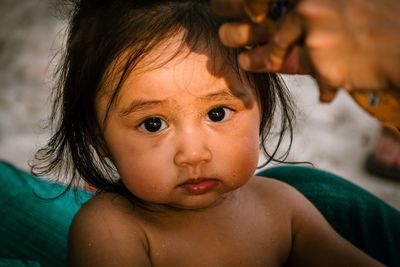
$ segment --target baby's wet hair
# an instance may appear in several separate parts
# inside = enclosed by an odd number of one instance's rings
[[[227,48],[220,43],[218,36],[219,26],[228,20],[215,15],[209,10],[208,1],[154,1],[144,0],[140,1],[128,0],[76,0],[65,6],[72,7],[68,26],[66,46],[57,73],[57,84],[54,90],[54,101],[51,118],[51,125],[54,132],[47,145],[36,153],[36,161],[31,170],[38,175],[52,175],[68,177],[69,187],[79,185],[82,180],[101,191],[115,192],[128,196],[135,201],[139,201],[123,185],[113,164],[103,153],[105,149],[102,132],[96,111],[96,99],[103,89],[112,86],[112,93],[108,106],[108,111],[112,107],[125,80],[138,63],[161,43],[179,34],[183,35],[181,47],[187,46],[192,51],[207,51],[212,59],[217,55],[222,57],[226,63],[226,68],[231,68],[243,82],[249,83],[256,91],[261,109],[261,122],[260,127],[261,147],[267,158],[266,164],[273,160],[280,161],[286,157],[288,151],[283,152],[282,157],[277,157],[277,152],[281,145],[284,134],[287,130],[290,138],[288,150],[291,144],[292,134],[293,106],[286,88],[280,77],[275,74],[263,73],[244,73],[238,66],[237,59],[240,49]],[[278,124],[278,139],[271,152],[264,144],[271,131],[274,122]],[[168,59],[160,62],[159,67],[167,63]]]

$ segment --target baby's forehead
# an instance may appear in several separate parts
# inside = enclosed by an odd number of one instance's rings
[[[170,58],[155,63],[150,56],[148,62],[145,58],[137,65],[132,70],[127,76],[122,87],[122,91],[128,88],[138,88],[161,87],[165,84],[171,86],[178,88],[190,88],[193,90],[202,90],[203,87],[230,87],[241,82],[231,68],[226,67],[221,58],[213,58],[208,55],[194,51],[187,50]]]
[[[189,44],[185,42],[184,34],[181,33],[173,37],[162,41],[156,46],[142,56],[140,60],[133,70],[136,72],[147,71],[159,68],[173,66],[185,60],[193,60],[197,61],[199,65],[206,63],[210,72],[217,75],[224,75],[228,72],[232,71],[232,68],[227,67],[231,65],[227,63],[230,59],[223,55],[223,49],[217,49],[217,46],[208,44],[205,40],[199,41],[195,44]]]
[[[133,62],[132,57],[137,54],[136,47],[129,47],[122,52],[114,61],[111,66],[107,71],[104,81],[107,85],[103,89],[108,91],[120,84],[133,77],[137,77],[143,75],[148,72],[156,71],[162,69],[172,68],[184,61],[190,61],[194,62],[193,66],[202,66],[206,65],[208,73],[216,77],[240,76],[240,73],[235,71],[226,55],[217,49],[208,47],[206,43],[200,43],[195,47],[189,45],[184,42],[181,35],[176,35],[172,38],[166,39],[160,42],[149,50],[145,52]]]

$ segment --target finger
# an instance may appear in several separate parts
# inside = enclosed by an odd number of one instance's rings
[[[332,102],[335,98],[338,92],[338,88],[334,87],[331,86],[327,84],[320,80],[317,80],[318,85],[320,93],[319,100],[323,103],[328,103]]]
[[[241,47],[249,45],[257,44],[266,42],[268,38],[268,33],[266,29],[263,25],[256,25],[248,23],[242,22],[238,22],[236,23],[227,23],[222,25],[219,30],[219,36],[222,43],[227,46],[236,48]]]
[[[238,58],[239,66],[246,71],[257,72],[264,72],[268,71],[269,68],[266,64],[266,59],[268,52],[267,48],[268,49],[266,45],[263,46],[259,46],[247,51],[241,52]]]
[[[247,71],[260,72],[276,72],[286,74],[311,74],[311,68],[309,68],[308,60],[304,60],[303,49],[298,46],[293,47],[286,58],[284,63],[281,68],[275,71],[271,71],[271,69],[266,60],[265,60],[268,53],[268,47],[265,45],[254,48],[251,50],[245,51],[240,54],[238,59],[240,67]]]
[[[332,102],[335,98],[339,90],[337,86],[335,86],[330,83],[325,79],[318,74],[315,68],[315,66],[312,62],[308,54],[308,50],[304,49],[306,48],[301,48],[300,53],[299,59],[300,65],[305,74],[309,74],[314,78],[318,85],[319,93],[319,101],[323,103],[328,103]]]
[[[341,8],[342,1],[322,0],[310,0],[308,1],[299,1],[296,7],[296,12],[306,19],[311,21],[307,24],[314,24],[310,23],[316,20],[319,22],[332,19],[336,17],[341,14],[342,6]]]
[[[294,12],[290,12],[277,22],[276,27],[272,36],[268,44],[268,51],[267,60],[272,72],[281,69],[287,55],[291,48],[299,41],[302,36],[303,32],[302,23],[300,17]]]
[[[311,68],[309,68],[308,60],[306,60],[306,56],[304,52],[304,48],[301,47],[297,45],[295,45],[290,51],[286,57],[281,69],[278,71],[279,73],[292,74],[311,74]]]
[[[229,17],[245,18],[246,14],[243,8],[243,1],[245,0],[211,0],[210,3],[211,8],[217,15]]]

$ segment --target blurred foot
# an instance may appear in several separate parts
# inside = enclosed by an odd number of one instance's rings
[[[380,176],[386,178],[394,179],[400,182],[400,131],[397,129],[384,126],[381,136],[376,145],[372,153],[368,157],[366,161],[366,170],[372,174]]]

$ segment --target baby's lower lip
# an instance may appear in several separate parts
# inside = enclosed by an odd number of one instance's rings
[[[190,194],[197,195],[203,194],[220,185],[220,181],[219,181],[215,179],[198,179],[194,180],[190,180],[178,186]]]

